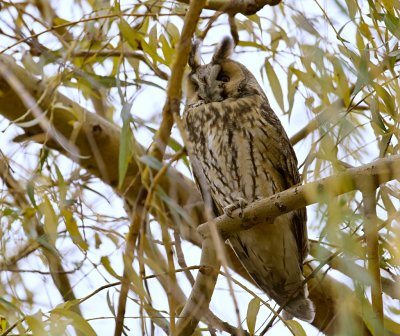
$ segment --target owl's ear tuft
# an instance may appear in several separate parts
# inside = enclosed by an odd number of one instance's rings
[[[189,65],[192,70],[196,70],[201,64],[200,53],[199,54],[200,45],[200,41],[198,40],[193,40],[192,43],[191,51],[190,52],[188,62]]]
[[[231,38],[226,36],[223,39],[216,49],[212,59],[213,64],[214,63],[218,63],[227,58],[232,54],[233,50],[233,42]]]

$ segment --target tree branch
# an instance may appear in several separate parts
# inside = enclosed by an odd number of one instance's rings
[[[380,159],[360,167],[348,169],[346,172],[303,185],[296,186],[267,198],[257,201],[251,204],[244,209],[242,218],[239,217],[239,209],[233,213],[233,218],[223,215],[213,220],[213,224],[216,226],[223,238],[227,238],[231,235],[240,231],[249,229],[260,223],[267,225],[272,222],[274,218],[289,212],[321,201],[321,195],[327,195],[333,197],[355,190],[361,190],[364,184],[365,179],[371,179],[371,183],[378,185],[396,179],[400,177],[400,154],[389,158]],[[198,232],[204,237],[209,236],[209,227],[210,223],[204,223],[198,227]]]
[[[198,324],[200,318],[206,314],[208,310],[208,306],[214,290],[220,266],[212,238],[204,239],[202,246],[202,257],[200,263],[200,268],[196,280],[189,297],[180,316],[181,318],[177,325],[177,335],[182,336],[187,336],[192,335]]]
[[[260,10],[267,5],[274,6],[279,4],[282,0],[241,0],[243,1],[235,0],[229,0],[231,1],[223,0],[208,0],[204,7],[206,9],[224,12],[233,15],[239,13],[246,15],[252,15],[256,13]],[[188,4],[192,1],[188,0],[178,0],[179,2]]]

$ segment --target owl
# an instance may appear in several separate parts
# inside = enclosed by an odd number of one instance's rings
[[[193,174],[203,196],[205,203],[211,205],[216,215],[226,214],[231,216],[233,209],[242,208],[247,204],[272,195],[300,183],[296,156],[287,136],[278,118],[270,106],[267,97],[251,72],[243,65],[229,58],[233,50],[233,44],[231,38],[224,38],[215,51],[210,64],[201,65],[198,44],[194,43],[189,59],[190,72],[187,79],[187,98],[184,116],[185,126],[190,147],[189,153]],[[314,304],[308,298],[307,285],[302,285],[304,278],[302,271],[303,263],[308,253],[306,218],[306,210],[303,208],[278,217],[270,224],[260,225],[230,236],[227,242],[233,249],[244,267],[259,287],[271,298],[284,307],[284,318],[295,317],[310,322],[314,319],[315,311]]]

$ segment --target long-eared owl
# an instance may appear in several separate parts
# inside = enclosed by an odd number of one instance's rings
[[[189,60],[190,71],[187,82],[187,99],[184,117],[188,139],[191,145],[190,156],[193,173],[203,197],[211,200],[215,215],[228,214],[234,209],[284,190],[300,182],[295,153],[279,120],[270,106],[267,97],[251,72],[244,65],[229,59],[233,46],[231,38],[224,38],[216,50],[209,64],[201,65],[198,44],[194,44]],[[228,241],[247,271],[261,289],[271,298],[284,307],[287,317],[294,316],[306,321],[313,321],[315,314],[314,304],[308,299],[307,285],[301,286],[304,279],[302,271],[303,263],[308,253],[306,218],[305,208],[277,217],[272,224],[259,225],[231,236]]]

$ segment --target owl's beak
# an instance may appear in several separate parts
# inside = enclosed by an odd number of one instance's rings
[[[221,66],[218,64],[216,64],[212,66],[209,76],[206,78],[206,84],[204,88],[204,90],[206,97],[202,98],[208,103],[211,102],[222,101],[221,92],[222,91],[217,80],[215,79],[219,76],[218,75],[221,70]]]

